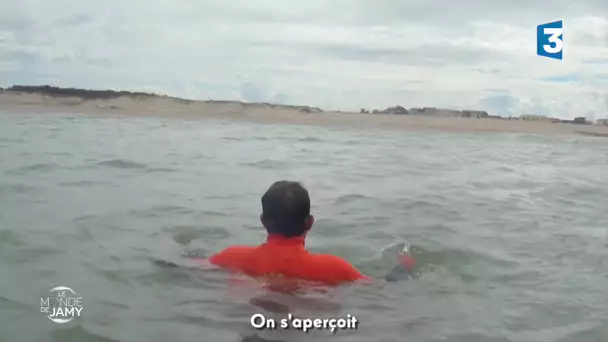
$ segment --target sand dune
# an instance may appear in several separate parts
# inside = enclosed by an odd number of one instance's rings
[[[239,120],[280,124],[334,125],[363,128],[377,128],[407,130],[436,130],[458,132],[501,132],[555,134],[583,134],[589,136],[608,137],[608,126],[571,124],[487,118],[470,118],[430,117],[419,115],[368,114],[328,111],[322,111],[314,107],[247,103],[226,101],[196,101],[149,94],[145,96],[127,95],[116,93],[106,99],[95,98],[90,96],[65,94],[61,95],[14,91],[0,91],[0,110],[19,113],[26,112],[41,112],[99,114],[115,116],[155,116],[189,118]]]

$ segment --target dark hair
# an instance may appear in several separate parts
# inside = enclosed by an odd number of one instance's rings
[[[302,236],[306,231],[306,220],[310,215],[310,200],[308,192],[300,183],[291,181],[278,181],[271,185],[261,199],[263,212],[264,224],[269,234],[275,234],[287,237]]]

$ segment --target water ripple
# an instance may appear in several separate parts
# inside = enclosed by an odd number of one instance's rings
[[[20,167],[16,169],[6,171],[5,173],[7,174],[11,174],[18,175],[30,172],[48,172],[54,169],[61,168],[63,167],[54,163],[34,163],[36,164],[32,164]]]
[[[287,167],[288,164],[283,161],[271,159],[266,159],[258,161],[244,163],[240,165],[242,165],[264,170],[272,170],[279,169]]]
[[[21,194],[27,194],[34,193],[39,191],[39,188],[25,184],[21,183],[11,183],[13,184],[0,183],[0,196],[2,195]]]
[[[100,166],[111,167],[109,168],[130,169],[144,169],[147,167],[145,164],[136,162],[134,161],[119,159],[111,159],[113,160],[108,160],[97,162],[96,165]]]

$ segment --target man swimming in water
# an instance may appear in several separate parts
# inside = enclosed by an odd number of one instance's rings
[[[331,285],[362,280],[373,280],[369,277],[364,275],[347,261],[337,256],[326,254],[314,254],[306,250],[305,245],[306,236],[314,224],[314,218],[310,213],[310,200],[308,192],[300,183],[289,181],[278,181],[273,184],[262,197],[262,212],[260,219],[268,234],[267,241],[258,246],[235,246],[229,247],[212,256],[207,260],[212,264],[230,270],[243,273],[253,277],[278,277],[292,278],[317,282]],[[414,265],[413,259],[406,253],[401,256],[401,264],[392,270],[386,280],[398,280],[399,274],[407,275]]]

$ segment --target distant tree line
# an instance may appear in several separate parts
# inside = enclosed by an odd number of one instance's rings
[[[42,86],[26,86],[16,85],[5,90],[10,91],[28,93],[33,93],[59,97],[78,97],[89,100],[101,99],[106,100],[122,97],[141,98],[145,98],[160,97],[160,95],[150,93],[140,92],[105,90],[93,90],[73,88],[63,88],[46,85]]]

